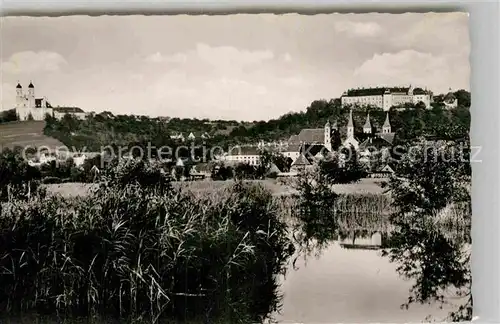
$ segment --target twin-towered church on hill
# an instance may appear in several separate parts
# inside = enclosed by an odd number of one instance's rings
[[[16,87],[16,104],[15,109],[19,121],[35,120],[40,121],[45,120],[46,116],[49,115],[60,120],[64,115],[68,114],[72,115],[80,119],[84,119],[87,115],[81,108],[75,107],[52,107],[46,97],[35,97],[35,87],[31,81],[28,86],[28,91],[24,94],[22,85],[19,82]]]
[[[370,148],[384,149],[392,146],[395,134],[392,130],[389,118],[389,114],[387,111],[385,120],[381,130],[375,133],[371,122],[369,113],[367,114],[365,122],[363,126],[363,133],[369,136],[361,143],[355,132],[352,110],[350,110],[349,117],[347,122],[345,135],[342,139],[338,127],[337,121],[332,123],[328,120],[323,128],[307,129],[302,129],[298,135],[292,135],[288,141],[288,148],[283,152],[286,157],[290,157],[295,165],[302,163],[308,164],[312,163],[311,159],[318,159],[328,153],[338,149],[338,146],[347,147],[352,147],[363,154]],[[336,139],[340,139],[340,143],[336,143]]]

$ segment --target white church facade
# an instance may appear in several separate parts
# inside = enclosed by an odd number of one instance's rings
[[[53,109],[52,107],[45,97],[39,98],[35,98],[35,88],[32,82],[29,83],[27,93],[24,93],[22,87],[20,83],[17,84],[16,89],[16,113],[19,121],[34,120],[44,120],[47,114],[53,116]]]
[[[37,98],[35,95],[35,88],[32,82],[28,86],[28,91],[25,93],[21,84],[19,82],[16,87],[16,103],[15,110],[19,121],[25,121],[30,120],[41,121],[45,120],[47,114],[57,119],[62,119],[67,114],[71,115],[79,119],[85,119],[87,115],[81,108],[75,107],[52,107],[46,97],[41,97]]]

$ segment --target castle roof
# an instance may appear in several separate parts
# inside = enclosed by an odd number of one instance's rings
[[[82,113],[84,112],[81,108],[77,107],[56,107],[52,109],[56,112],[65,113]]]
[[[413,90],[413,94],[416,95],[421,95],[429,93],[421,88],[416,88]]]
[[[387,93],[400,93],[409,94],[411,87],[378,87],[374,88],[370,88],[352,89],[347,90],[344,96],[352,97],[365,96],[381,96]],[[427,92],[420,88],[416,88],[413,90],[413,94],[426,94]]]

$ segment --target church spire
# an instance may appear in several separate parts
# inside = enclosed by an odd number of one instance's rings
[[[352,108],[350,111],[347,127],[347,138],[355,136],[354,135],[354,126],[352,112]]]
[[[366,133],[371,133],[372,131],[372,127],[371,125],[369,111],[367,114],[366,121],[363,127],[363,132]]]
[[[391,133],[391,127],[389,119],[389,112],[387,112],[385,121],[383,125],[383,133]]]
[[[351,108],[350,112],[347,126],[348,128],[350,127],[354,127],[353,121],[352,110]]]

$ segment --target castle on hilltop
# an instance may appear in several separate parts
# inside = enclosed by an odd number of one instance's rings
[[[44,120],[47,113],[53,117],[53,108],[47,100],[46,97],[38,98],[35,97],[35,88],[32,82],[28,86],[28,90],[27,94],[23,93],[23,89],[20,83],[17,84],[16,89],[16,113],[19,121],[32,120]]]
[[[429,109],[433,98],[433,93],[426,89],[410,87],[387,87],[365,88],[351,89],[343,93],[341,97],[341,102],[342,106],[351,105],[367,106],[369,105],[381,108],[385,111],[387,111],[393,106],[403,105],[407,103],[416,104],[421,102]]]
[[[29,83],[27,93],[24,93],[22,85],[19,82],[16,87],[16,103],[15,110],[19,121],[25,121],[30,120],[41,121],[45,120],[46,114],[57,119],[62,119],[67,114],[71,115],[79,119],[85,119],[87,115],[81,108],[75,107],[53,107],[49,102],[46,97],[35,98],[35,88],[32,82]]]

